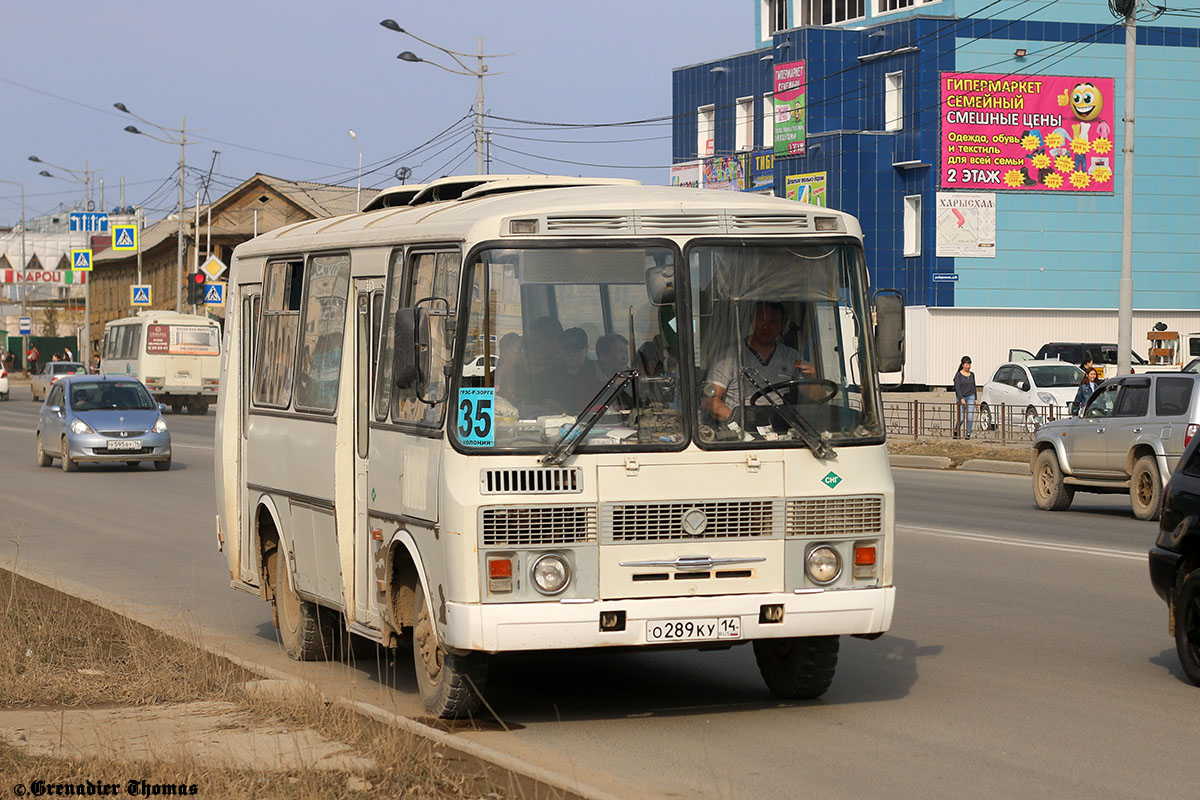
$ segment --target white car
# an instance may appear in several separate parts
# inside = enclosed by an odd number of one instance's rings
[[[7,370],[1,363],[0,365],[0,401],[5,401],[9,399],[10,383]]]
[[[485,377],[485,355],[480,355],[475,358],[465,363],[462,370],[463,377]],[[490,371],[494,374],[498,361],[498,356],[490,355]]]
[[[1003,364],[996,371],[991,380],[984,384],[980,396],[978,420],[981,430],[989,430],[998,423],[1001,406],[1007,406],[1010,416],[1015,408],[1020,414],[1025,431],[1034,432],[1047,416],[1067,416],[1083,378],[1083,371],[1075,365],[1056,360],[1029,360]]]

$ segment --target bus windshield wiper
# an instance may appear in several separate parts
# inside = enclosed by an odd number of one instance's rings
[[[809,421],[805,419],[791,406],[783,402],[775,403],[770,401],[769,395],[774,393],[771,389],[772,385],[765,380],[758,371],[750,367],[744,367],[742,373],[771,403],[770,407],[776,410],[800,437],[803,442],[811,449],[818,458],[824,459],[835,455],[833,448],[822,439],[819,431]]]
[[[624,387],[639,376],[637,370],[625,370],[613,374],[595,396],[576,417],[575,422],[561,434],[549,452],[539,460],[544,465],[559,465],[578,447]]]

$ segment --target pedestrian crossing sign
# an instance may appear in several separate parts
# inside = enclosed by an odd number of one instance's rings
[[[130,287],[131,295],[130,305],[135,306],[144,306],[148,307],[151,305],[152,289],[151,285],[133,285]]]
[[[91,271],[93,267],[92,261],[93,251],[89,248],[87,249],[71,249],[71,257],[72,269],[75,270]]]
[[[210,283],[205,286],[204,304],[208,305],[225,306],[225,292],[226,284],[222,283]]]
[[[137,251],[138,247],[138,230],[136,225],[114,225],[112,228],[113,233],[112,244],[113,251]]]

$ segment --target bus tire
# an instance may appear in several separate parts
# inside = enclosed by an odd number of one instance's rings
[[[208,404],[201,400],[197,400],[188,403],[187,408],[189,414],[199,416],[207,414]]]
[[[786,699],[814,699],[825,693],[831,684],[835,673],[838,658],[839,636],[810,637],[759,639],[753,641],[753,648],[760,673],[771,692],[778,697]]]
[[[182,413],[183,407],[183,403],[174,401],[169,405],[173,414],[177,415]]]
[[[267,557],[266,566],[274,598],[276,623],[284,649],[291,659],[299,661],[326,660],[332,651],[332,642],[327,631],[322,629],[318,605],[300,598],[292,586],[289,571],[277,547]]]
[[[453,719],[472,716],[479,708],[488,668],[487,655],[482,653],[457,654],[446,651],[440,644],[422,584],[418,579],[415,589],[415,622],[413,630],[413,653],[416,678],[422,701],[427,711],[439,718]]]

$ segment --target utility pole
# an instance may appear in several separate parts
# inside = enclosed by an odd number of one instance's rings
[[[18,273],[18,284],[20,292],[22,309],[21,317],[28,317],[27,298],[27,286],[25,280],[25,273],[27,268],[26,253],[26,220],[24,187],[22,183],[5,179],[0,179],[1,182],[18,186],[21,191],[21,262]],[[21,361],[23,374],[28,374],[28,366],[26,355],[29,348],[29,342],[22,336]]]
[[[1123,161],[1121,273],[1118,295],[1118,329],[1117,333],[1118,359],[1118,374],[1128,374],[1131,368],[1133,292],[1132,261],[1132,238],[1133,216],[1135,86],[1136,74],[1136,13],[1139,0],[1117,0],[1116,9],[1125,14],[1125,73],[1124,82],[1125,96],[1123,144],[1122,149]]]

